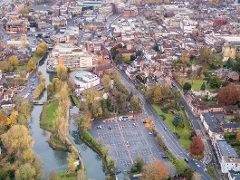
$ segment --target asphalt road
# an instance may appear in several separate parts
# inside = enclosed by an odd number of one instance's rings
[[[167,127],[162,119],[156,112],[148,101],[147,102],[145,98],[141,93],[141,92],[136,89],[130,79],[126,76],[124,72],[120,71],[121,77],[122,80],[127,89],[132,91],[135,96],[139,97],[142,103],[143,109],[148,116],[152,116],[154,119],[155,128],[162,136],[165,144],[174,156],[178,158],[186,158],[190,161],[188,163],[189,167],[198,172],[204,180],[212,179],[210,175],[204,171],[205,167],[205,165],[200,161],[195,160],[197,161],[192,160],[189,156],[187,151],[182,147],[177,139],[174,135]],[[166,128],[166,130],[163,129]]]

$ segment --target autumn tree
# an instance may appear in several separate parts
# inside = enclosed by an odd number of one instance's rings
[[[76,169],[76,165],[74,164],[77,159],[78,159],[78,157],[76,153],[72,148],[68,158],[68,167],[71,172],[74,172]]]
[[[190,145],[190,152],[191,154],[196,156],[203,155],[204,151],[204,144],[200,136],[194,136],[192,139],[192,141]]]
[[[17,68],[19,64],[19,60],[18,60],[17,56],[11,56],[9,59],[8,63],[10,70],[13,70]]]
[[[90,128],[91,126],[91,113],[87,107],[86,106],[82,114],[81,115],[80,117],[79,115],[78,123],[81,128],[82,129],[86,130]]]
[[[187,51],[183,51],[181,56],[180,59],[183,64],[185,64],[189,62],[190,60],[189,53]]]
[[[159,103],[162,98],[162,92],[160,86],[156,86],[153,92],[153,95],[152,100],[154,104],[155,104]]]
[[[141,102],[139,98],[135,96],[132,96],[130,100],[130,102],[131,110],[135,112],[137,111],[137,112],[141,110]]]
[[[221,87],[217,96],[218,100],[220,103],[224,103],[226,105],[233,105],[237,103],[239,99],[240,93],[238,89],[235,85],[234,83],[231,83],[224,87]]]
[[[36,52],[37,55],[39,56],[43,56],[45,52],[43,48],[39,47],[37,47]]]
[[[55,171],[51,171],[49,174],[48,179],[51,180],[58,180],[58,177],[56,172]]]
[[[63,81],[67,80],[68,76],[68,74],[67,67],[63,65],[58,65],[56,69],[57,73],[57,77],[62,81]]]
[[[33,146],[33,141],[30,135],[29,134],[28,130],[25,126],[21,125],[13,125],[8,131],[2,135],[1,134],[1,139],[3,143],[3,145],[8,151],[10,155],[12,151],[13,152],[17,154],[20,154],[26,150],[27,150]]]
[[[28,163],[21,165],[17,171],[15,173],[15,179],[18,180],[31,180],[35,179],[36,172],[34,168],[30,163]]]
[[[83,96],[86,100],[88,107],[91,108],[91,107],[94,102],[96,98],[100,96],[99,91],[97,91],[97,89],[93,87],[89,89],[88,90],[83,92]]]
[[[36,60],[35,62],[34,58],[32,58],[28,61],[27,68],[28,73],[29,72],[35,69],[36,69]]]
[[[204,64],[205,63],[207,63],[210,57],[211,53],[211,49],[206,47],[204,47],[200,49],[199,52],[199,57],[198,57],[200,62]]]
[[[0,70],[3,72],[7,72],[8,68],[9,68],[8,63],[7,61],[1,61],[0,64]]]
[[[10,126],[17,124],[17,121],[18,111],[12,111],[11,115],[10,116],[7,121],[7,125]]]
[[[102,83],[106,91],[109,91],[111,88],[111,79],[109,75],[108,74],[104,74],[102,79],[101,80]]]
[[[124,56],[123,61],[128,64],[130,62],[131,58],[130,54],[128,54]]]
[[[146,165],[144,165],[141,179],[144,180],[164,180],[168,177],[168,173],[165,168],[163,163],[161,161],[157,160],[156,160],[154,161],[153,161]]]

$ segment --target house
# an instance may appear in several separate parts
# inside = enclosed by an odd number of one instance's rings
[[[230,73],[229,71],[227,75],[228,79],[232,79],[234,81],[239,81],[239,74],[235,71],[230,71]]]
[[[229,144],[227,142],[223,137],[222,135],[216,134],[213,139],[212,143],[217,155],[217,158],[219,162],[221,168],[221,172],[223,173],[227,173],[230,171],[239,172],[240,170],[240,159],[235,149]]]
[[[222,122],[221,124],[222,117],[220,117],[218,118],[217,114],[209,113],[202,113],[200,116],[200,120],[203,125],[204,128],[206,132],[212,140],[213,137],[216,133],[221,134],[223,132],[222,129]]]
[[[111,73],[113,70],[113,66],[110,64],[106,64],[98,66],[97,66],[93,68],[93,73],[101,77],[104,73]]]

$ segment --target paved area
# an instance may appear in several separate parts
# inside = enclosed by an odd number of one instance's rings
[[[110,119],[103,121],[98,120],[94,121],[94,123],[90,132],[97,139],[108,147],[110,151],[110,156],[113,157],[116,163],[116,171],[129,170],[132,166],[137,156],[138,157],[142,157],[146,163],[153,160],[158,159],[165,163],[168,161],[162,157],[164,157],[163,152],[155,140],[154,136],[150,132],[144,125],[142,121],[146,119],[146,115],[138,115],[135,121],[130,119],[120,120],[116,118],[114,119]]]

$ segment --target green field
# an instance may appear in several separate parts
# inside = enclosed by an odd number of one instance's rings
[[[26,71],[26,68],[27,64],[25,63],[23,64],[18,66],[17,68],[17,72]]]
[[[45,106],[44,107],[43,112],[42,110],[41,121],[41,128],[46,129],[44,130],[52,131],[50,132],[54,131],[54,127],[53,125],[55,117],[55,112],[58,106],[58,102],[57,101],[49,103]]]
[[[185,84],[183,83],[189,82],[191,85],[193,90],[198,91],[200,91],[202,84],[205,83],[206,89],[207,90],[211,92],[215,92],[217,90],[212,88],[207,84],[207,81],[206,80],[196,79],[192,79],[194,80],[182,77],[178,77],[177,82],[178,80],[178,83],[182,86]]]
[[[185,149],[189,150],[191,141],[190,138],[192,132],[192,128],[191,127],[188,119],[184,110],[179,111],[182,113],[182,114],[184,118],[184,122],[185,126],[182,130],[182,128],[176,128],[172,123],[172,119],[173,121],[174,114],[166,113],[165,113],[161,110],[159,106],[155,105],[153,105],[154,108],[159,115],[164,115],[166,119],[164,121],[168,127],[172,132],[177,133],[180,137],[179,141],[183,146]]]

